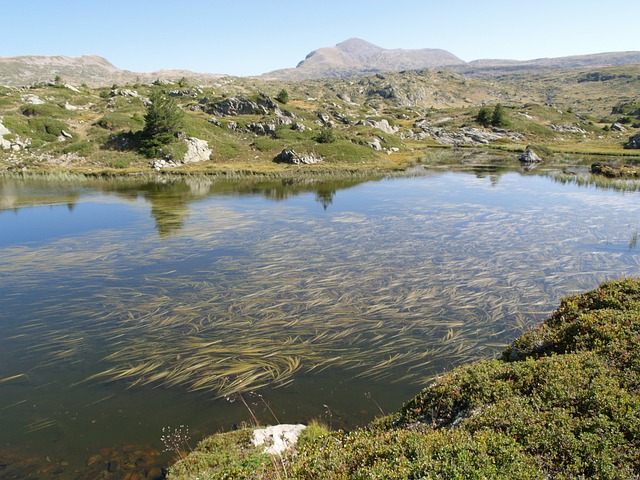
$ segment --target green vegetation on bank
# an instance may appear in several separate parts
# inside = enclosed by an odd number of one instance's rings
[[[267,173],[306,170],[389,170],[405,168],[430,149],[477,149],[519,152],[527,145],[538,145],[550,154],[570,153],[620,155],[637,155],[637,150],[622,148],[640,129],[637,92],[640,85],[640,67],[633,65],[575,72],[519,74],[483,79],[442,71],[407,72],[342,79],[313,80],[302,82],[281,82],[226,77],[213,84],[199,86],[184,78],[172,83],[117,85],[108,88],[72,87],[59,81],[26,87],[0,87],[0,121],[1,125],[0,170],[41,172],[61,170],[83,173],[125,174],[152,171],[150,159],[174,160],[169,168],[177,173],[245,171]],[[193,137],[206,141],[212,153],[203,161],[181,164],[187,149],[184,139]],[[284,148],[325,159],[322,163],[301,166],[275,163],[274,159]],[[581,81],[590,74],[608,77],[607,82]]]
[[[563,299],[558,309],[542,324],[529,330],[513,342],[498,359],[475,362],[447,373],[412,399],[398,412],[375,420],[365,427],[351,431],[315,432],[282,457],[270,457],[250,446],[248,430],[216,435],[204,440],[194,453],[170,468],[168,478],[222,478],[373,479],[448,478],[559,479],[588,478],[611,479],[636,478],[640,475],[640,302],[640,278],[604,282],[595,290]]]

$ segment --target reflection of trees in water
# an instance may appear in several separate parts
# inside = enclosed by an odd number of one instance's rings
[[[59,182],[36,179],[26,181],[22,180],[17,181],[12,179],[0,179],[0,211],[4,209],[11,210],[9,209],[17,210],[21,208],[48,205],[67,205],[68,210],[72,211],[76,203],[81,198],[80,186],[71,186],[66,182]]]
[[[155,221],[160,238],[166,238],[178,231],[183,227],[189,212],[188,206],[185,203],[181,204],[169,203],[161,201],[156,196],[156,200],[151,200],[151,214]]]
[[[327,210],[328,206],[332,204],[335,196],[336,192],[335,190],[316,190],[316,200],[322,204],[325,211]]]
[[[288,178],[284,179],[261,177],[237,179],[211,178],[202,176],[185,178],[180,177],[139,180],[119,179],[115,178],[82,180],[75,182],[56,182],[33,179],[9,180],[0,184],[3,190],[0,207],[11,208],[53,204],[66,204],[70,212],[83,195],[91,189],[132,202],[142,198],[150,204],[150,212],[155,222],[158,233],[161,238],[166,238],[182,229],[189,214],[189,203],[217,195],[231,194],[240,195],[259,195],[274,201],[280,201],[302,194],[315,193],[315,200],[320,203],[325,211],[333,203],[338,190],[350,188],[365,182],[379,180],[383,176],[336,179],[310,178],[296,179]]]

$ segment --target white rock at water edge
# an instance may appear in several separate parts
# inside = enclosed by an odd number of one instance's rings
[[[253,446],[258,446],[265,445],[264,453],[276,455],[280,455],[286,450],[290,448],[296,444],[299,436],[306,426],[301,424],[283,424],[254,430],[252,440]]]

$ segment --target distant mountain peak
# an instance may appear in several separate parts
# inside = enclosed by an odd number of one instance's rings
[[[294,69],[288,69],[266,74],[265,77],[301,80],[311,78],[334,77],[345,77],[378,72],[395,72],[405,70],[420,70],[448,66],[465,65],[464,61],[447,51],[438,49],[426,49],[412,50],[398,49],[390,50],[378,46],[359,38],[351,38],[331,47],[324,47],[313,51]]]
[[[335,47],[342,51],[347,52],[375,51],[381,51],[385,49],[359,38],[351,38],[349,39],[335,45]]]

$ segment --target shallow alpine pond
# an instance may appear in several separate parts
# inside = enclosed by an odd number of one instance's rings
[[[205,435],[251,422],[253,412],[261,423],[302,422],[316,418],[335,428],[352,428],[381,413],[393,411],[439,374],[461,363],[493,356],[529,326],[546,318],[564,295],[593,288],[605,279],[640,275],[640,194],[558,180],[549,174],[522,171],[517,164],[511,169],[462,172],[424,170],[414,176],[292,179],[178,177],[137,180],[57,179],[0,177],[0,451],[0,474],[37,469],[41,478],[114,478],[137,469],[146,475],[166,464],[176,452],[163,453],[162,427],[188,429],[192,447]]]

